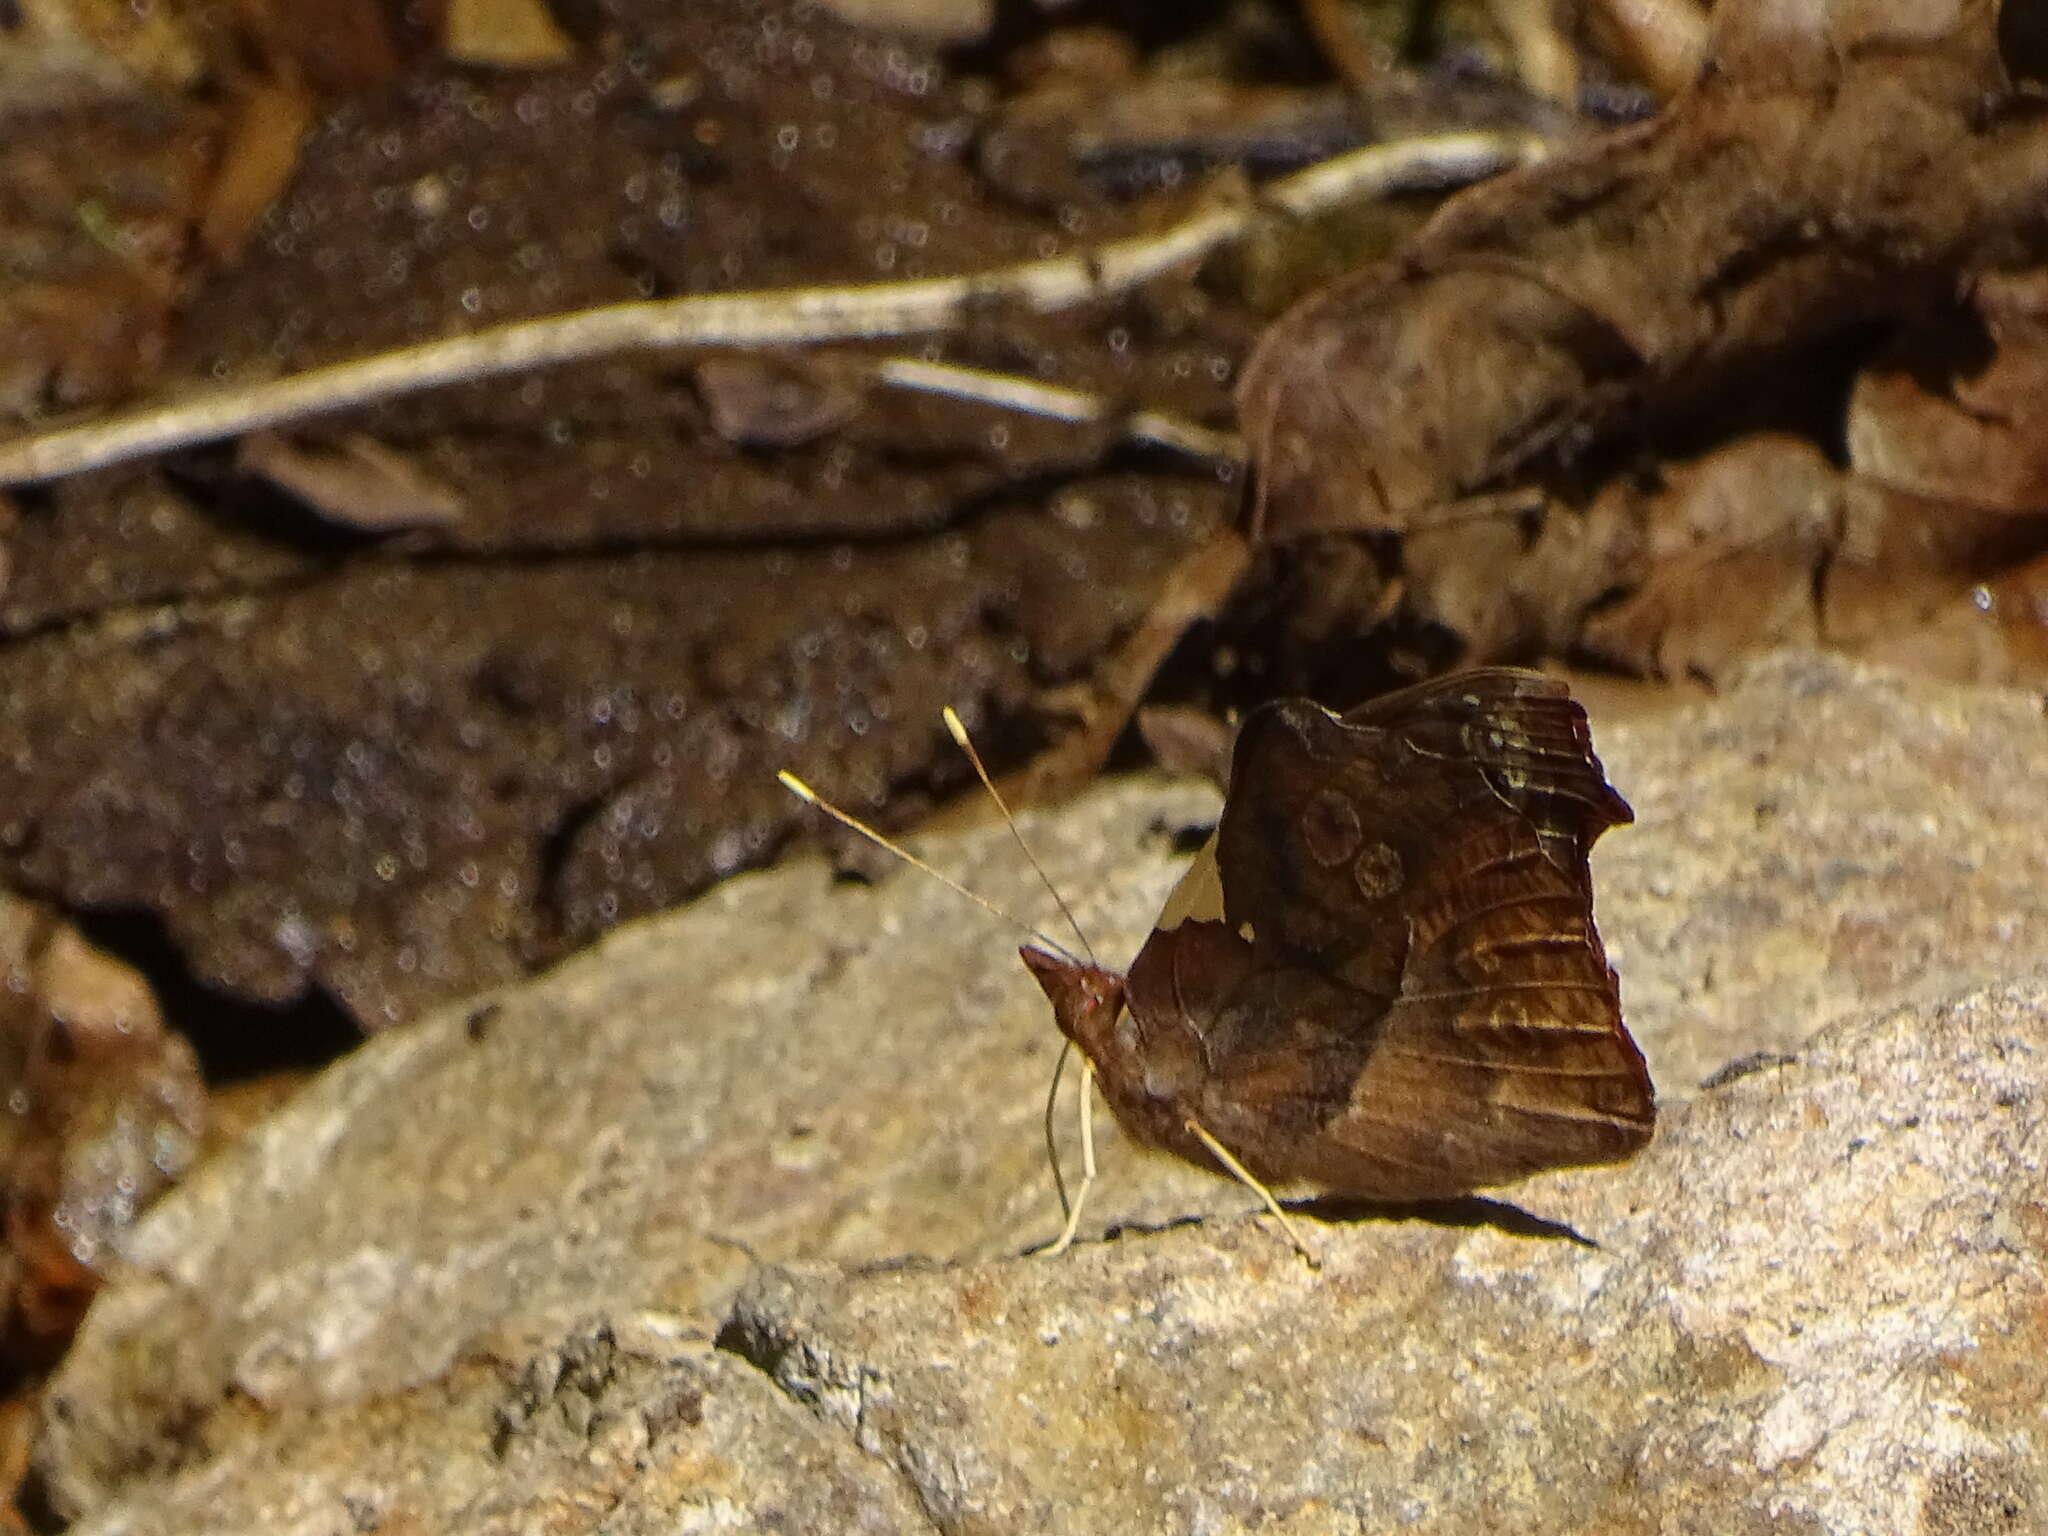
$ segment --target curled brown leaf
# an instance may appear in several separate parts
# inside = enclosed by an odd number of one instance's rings
[[[1340,280],[1304,301],[1266,332],[1245,371],[1239,397],[1263,480],[1262,532],[1279,539],[1335,529],[1407,530],[1435,507],[1492,486],[1542,458],[1571,460],[1585,444],[1631,420],[1674,416],[1742,368],[1800,341],[1921,308],[1978,263],[2048,253],[2038,209],[2048,190],[2048,125],[2029,109],[2000,63],[1992,4],[1908,8],[1862,1],[1723,0],[1706,73],[1661,116],[1471,190],[1447,204],[1396,260]]]

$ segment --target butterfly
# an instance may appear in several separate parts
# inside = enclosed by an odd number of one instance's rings
[[[1293,1185],[1351,1198],[1392,1203],[1461,1195],[1551,1168],[1625,1160],[1654,1134],[1655,1094],[1643,1057],[1622,1022],[1618,986],[1594,924],[1588,850],[1603,831],[1634,819],[1595,755],[1585,714],[1560,681],[1520,668],[1483,668],[1432,680],[1339,714],[1303,698],[1272,701],[1248,714],[1235,741],[1222,815],[1125,975],[1034,937],[1020,952],[1118,1122],[1136,1143],[1240,1179],[1262,1196],[1306,1260],[1314,1261],[1268,1186]],[[976,902],[1009,916],[785,774],[778,775],[797,795]],[[1008,809],[951,711],[946,721],[1006,816]],[[1068,1221],[1052,1252],[1072,1242],[1081,1208],[1060,1186]]]
[[[1285,1183],[1376,1202],[1456,1196],[1551,1168],[1625,1160],[1650,1140],[1655,1094],[1642,1056],[1622,1022],[1617,983],[1594,925],[1588,849],[1605,829],[1634,819],[1595,757],[1585,714],[1562,683],[1535,672],[1493,667],[1432,680],[1339,715],[1305,699],[1278,699],[1249,714],[1236,740],[1220,824],[1175,891],[1126,975],[1032,944],[1021,955],[1050,1000],[1059,1029],[1082,1053],[1119,1125],[1138,1143],[1262,1187]]]

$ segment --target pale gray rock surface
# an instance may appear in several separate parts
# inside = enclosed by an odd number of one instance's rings
[[[884,1536],[930,1529],[899,1477],[773,1387],[745,1363],[674,1336],[671,1319],[620,1318],[575,1330],[550,1345],[499,1351],[486,1343],[435,1381],[389,1397],[341,1403],[322,1415],[287,1415],[256,1433],[253,1425],[211,1425],[202,1469],[116,1502],[87,1523],[101,1536],[356,1536],[362,1532],[486,1532],[535,1536],[603,1531],[608,1536],[665,1536],[713,1530],[825,1531]]]
[[[1059,1040],[1006,932],[930,880],[895,879],[878,891],[834,886],[820,865],[732,882],[686,911],[631,927],[536,982],[371,1041],[152,1210],[130,1235],[126,1273],[98,1301],[46,1403],[45,1473],[62,1508],[90,1510],[127,1485],[179,1466],[252,1407],[287,1424],[428,1387],[488,1337],[524,1337],[542,1351],[593,1320],[655,1306],[700,1340],[711,1339],[751,1261],[809,1256],[856,1264],[912,1253],[959,1259],[1014,1252],[1058,1230],[1041,1141],[1041,1105]],[[1034,838],[1109,954],[1130,954],[1178,872],[1152,826],[1210,814],[1208,790],[1125,790],[1071,822],[1043,821]],[[1143,1163],[1105,1136],[1105,1172],[1123,1197],[1101,1215],[1239,1209],[1239,1193],[1193,1171]],[[1020,911],[1050,906],[1003,832],[936,843],[932,852]]]
[[[944,1531],[1715,1531],[2041,1530],[2048,1517],[2048,1429],[2042,1399],[2048,1331],[2047,991],[2034,986],[1837,1027],[1791,1064],[1752,1074],[1689,1103],[1651,1150],[1620,1170],[1545,1176],[1517,1188],[1517,1202],[1578,1236],[1375,1219],[1313,1232],[1324,1266],[1312,1274],[1275,1235],[1242,1218],[1088,1247],[1070,1260],[858,1274],[819,1264],[761,1273],[744,1290],[724,1339],[907,1479]]]
[[[1790,1051],[1828,1022],[1903,1001],[1933,1001],[1994,978],[2048,973],[2048,725],[2038,693],[1952,686],[1854,666],[1832,658],[1789,653],[1761,661],[1722,699],[1629,728],[1594,731],[1609,776],[1636,808],[1637,825],[1612,832],[1594,848],[1597,918],[1622,984],[1625,1011],[1665,1099],[1685,1094],[1730,1059],[1761,1050]]]
[[[1595,734],[1641,822],[1601,843],[1598,906],[1631,1017],[1671,1107],[1656,1146],[1630,1166],[1532,1180],[1503,1197],[1598,1244],[1411,1218],[1311,1227],[1328,1267],[1315,1278],[1251,1221],[1244,1191],[1127,1151],[1110,1135],[1088,1231],[1212,1212],[1228,1220],[1085,1246],[1058,1262],[1010,1257],[1054,1227],[1037,1123],[1057,1037],[1005,934],[929,881],[835,888],[814,864],[732,883],[690,909],[635,926],[536,982],[370,1042],[150,1213],[128,1240],[128,1273],[101,1298],[46,1403],[45,1478],[85,1532],[400,1529],[793,1529],[1338,1530],[1417,1519],[1425,1529],[2048,1529],[2043,1499],[2048,993],[2022,982],[2043,970],[2048,732],[2036,698],[1911,684],[1823,661],[1785,657],[1702,708]],[[1163,835],[1214,813],[1206,791],[1130,783],[1032,823],[1035,844],[1109,958],[1130,956],[1179,869]],[[1051,908],[1000,829],[927,841],[930,857],[1039,921]],[[1798,1048],[1831,1020],[1844,1021],[1800,1058],[1680,1102],[1730,1056]]]

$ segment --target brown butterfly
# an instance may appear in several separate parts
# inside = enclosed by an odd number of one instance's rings
[[[1617,985],[1594,926],[1587,850],[1603,830],[1634,818],[1602,773],[1583,712],[1561,683],[1537,673],[1496,667],[1436,679],[1338,715],[1304,699],[1277,700],[1250,714],[1238,736],[1219,828],[1169,901],[1127,975],[1030,945],[1021,954],[1051,1001],[1060,1030],[1084,1053],[1117,1120],[1135,1140],[1215,1171],[1374,1201],[1454,1196],[1554,1167],[1624,1160],[1650,1140],[1656,1112],[1645,1061],[1621,1022]]]

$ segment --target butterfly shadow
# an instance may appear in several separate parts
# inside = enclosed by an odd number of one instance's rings
[[[1289,1213],[1332,1226],[1419,1221],[1440,1226],[1469,1229],[1488,1227],[1509,1236],[1564,1242],[1600,1252],[1602,1245],[1565,1224],[1546,1219],[1506,1202],[1474,1195],[1403,1202],[1377,1202],[1326,1195],[1284,1200],[1280,1204]],[[1111,1224],[1101,1236],[1110,1242],[1137,1235],[1151,1236],[1178,1228],[1204,1226],[1217,1217],[1206,1214],[1190,1214],[1158,1221],[1124,1221]]]
[[[1510,1236],[1566,1242],[1597,1251],[1601,1245],[1565,1224],[1543,1218],[1510,1203],[1475,1195],[1403,1202],[1377,1202],[1327,1195],[1282,1202],[1286,1210],[1332,1226],[1377,1222],[1421,1221],[1440,1226],[1471,1229],[1485,1226]]]

